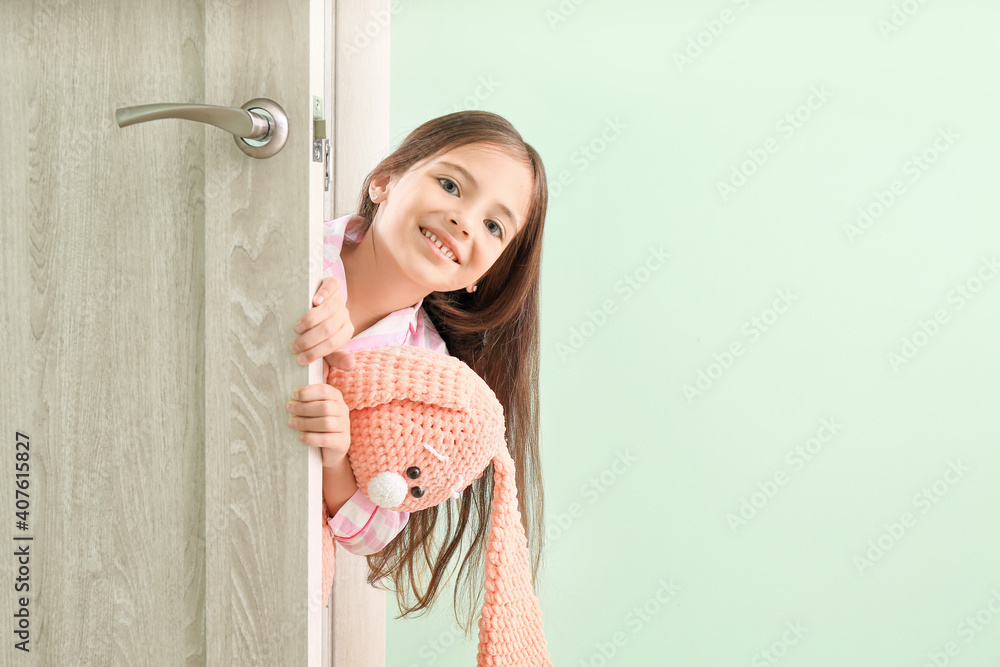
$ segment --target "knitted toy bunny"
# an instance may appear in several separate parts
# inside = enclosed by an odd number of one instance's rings
[[[551,665],[542,628],[541,610],[531,587],[527,544],[517,505],[514,465],[506,446],[503,408],[492,389],[468,365],[453,356],[416,346],[392,345],[354,351],[355,367],[351,372],[331,367],[327,381],[340,390],[350,411],[351,441],[348,457],[360,489],[378,506],[396,511],[416,512],[456,497],[484,473],[491,460],[494,465],[494,494],[486,552],[484,602],[479,619],[478,667]],[[323,600],[328,595],[333,577],[335,546],[324,502]]]

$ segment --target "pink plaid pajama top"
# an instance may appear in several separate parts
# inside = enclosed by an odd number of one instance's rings
[[[410,513],[387,510],[376,505],[359,489],[328,522],[335,540],[350,552],[359,555],[367,555],[380,551],[405,527]],[[414,305],[394,311],[364,331],[357,334],[341,348],[346,351],[354,351],[386,345],[409,345],[432,349],[448,354],[447,347],[423,309],[422,299]],[[346,301],[348,290],[340,252],[345,236],[353,242],[362,240],[363,234],[358,227],[363,219],[357,215],[349,214],[324,223],[324,265],[323,278],[336,277],[339,282],[340,296]]]

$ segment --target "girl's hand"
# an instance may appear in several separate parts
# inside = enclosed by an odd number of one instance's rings
[[[296,323],[295,332],[302,334],[291,343],[290,350],[297,355],[299,364],[306,365],[324,356],[328,365],[347,371],[354,369],[355,361],[353,354],[341,350],[344,344],[354,336],[354,327],[350,320],[344,301],[339,292],[339,285],[336,278],[330,276],[322,281],[313,299],[314,306]]]
[[[350,429],[349,410],[340,391],[331,385],[324,383],[302,386],[293,392],[293,399],[286,403],[286,411],[292,414],[287,425],[291,428],[300,431],[299,438],[308,445],[320,448],[324,468],[340,464],[350,448]]]

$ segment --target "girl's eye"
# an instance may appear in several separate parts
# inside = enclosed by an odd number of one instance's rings
[[[503,229],[501,225],[498,223],[492,220],[487,220],[487,223],[493,223],[498,231],[497,232],[498,236],[502,239],[504,237],[503,233]]]
[[[437,179],[444,189],[451,194],[455,194],[457,191],[457,186],[454,182],[447,178],[442,177]],[[505,238],[502,225],[492,220],[487,220],[487,223],[493,223],[497,231],[491,231],[490,233],[501,239]],[[456,188],[455,191],[450,190],[444,185],[446,183],[450,184]]]

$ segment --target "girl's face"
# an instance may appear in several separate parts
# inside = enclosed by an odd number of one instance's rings
[[[462,146],[417,163],[401,176],[373,179],[369,193],[379,205],[371,229],[377,234],[376,245],[389,251],[404,273],[430,292],[463,289],[473,284],[485,274],[524,226],[532,192],[533,178],[530,166],[508,155],[492,145],[477,143]],[[435,245],[421,230],[431,231],[456,256],[457,262],[440,254]]]

